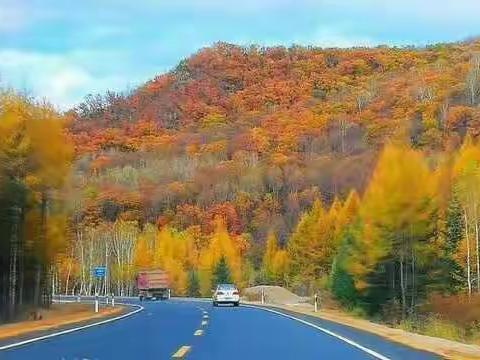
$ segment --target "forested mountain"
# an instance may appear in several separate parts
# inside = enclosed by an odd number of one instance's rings
[[[479,229],[480,148],[476,141],[480,128],[480,41],[461,42],[418,48],[378,48],[324,49],[309,47],[242,47],[221,43],[204,49],[179,63],[177,67],[128,93],[93,95],[65,115],[76,153],[70,184],[63,192],[69,206],[69,231],[65,249],[56,261],[56,285],[61,291],[90,293],[96,290],[132,293],[134,272],[139,268],[162,267],[169,271],[176,294],[186,294],[195,289],[209,296],[217,264],[227,262],[233,279],[242,286],[274,282],[307,294],[319,288],[328,289],[347,306],[361,306],[373,313],[398,311],[402,318],[416,311],[416,304],[433,292],[449,293],[480,288]],[[108,278],[100,284],[91,276],[91,266],[107,263]]]
[[[89,97],[71,113],[71,129],[79,156],[78,169],[92,195],[86,201],[79,218],[90,216],[97,221],[115,221],[119,216],[142,222],[168,221],[179,229],[198,224],[208,233],[213,219],[218,213],[227,219],[229,231],[235,234],[250,233],[254,242],[262,242],[269,230],[274,231],[284,244],[301,214],[318,197],[328,206],[337,195],[343,199],[352,188],[362,192],[370,176],[378,151],[387,140],[399,136],[413,147],[432,153],[458,147],[467,131],[475,136],[480,127],[479,92],[476,71],[479,61],[480,42],[439,45],[426,48],[323,49],[298,47],[284,48],[240,47],[223,43],[202,50],[182,62],[171,72],[157,77],[129,94],[109,94]]]
[[[342,244],[341,237],[360,211],[367,223],[367,209],[358,211],[360,197],[369,186],[365,199],[369,213],[374,213],[383,201],[385,215],[393,216],[410,202],[418,201],[403,219],[422,234],[407,237],[424,241],[443,238],[443,227],[432,226],[442,221],[452,196],[454,179],[444,174],[456,159],[449,156],[461,146],[466,134],[476,139],[480,125],[480,41],[440,45],[423,48],[324,49],[299,47],[283,48],[240,47],[223,43],[202,50],[181,62],[169,73],[160,75],[130,93],[90,96],[68,115],[77,153],[75,225],[84,228],[131,225],[140,234],[153,225],[172,243],[169,257],[177,273],[177,290],[187,291],[187,272],[208,269],[232,246],[228,258],[238,266],[236,280],[248,284],[272,280],[265,267],[276,267],[275,281],[308,291],[331,272],[332,262]],[[393,244],[362,244],[357,253],[341,255],[360,262],[353,274],[359,290],[378,262],[386,258]],[[166,265],[164,260],[155,261],[155,236],[150,228],[141,238],[150,238],[142,248],[142,266]],[[388,271],[403,276],[412,255],[403,255]],[[384,186],[384,200],[376,199],[371,186]],[[363,264],[367,258],[360,250],[375,253],[374,245],[383,250]],[[404,231],[401,221],[388,231],[395,236]],[[384,145],[390,144],[380,161],[373,179],[372,174]],[[310,215],[314,224],[325,228],[303,229]],[[406,285],[402,283],[400,299],[406,305]],[[219,238],[229,245],[211,245]],[[264,250],[270,233],[270,251]],[[209,275],[202,290],[208,291]],[[331,219],[322,225],[322,216]]]

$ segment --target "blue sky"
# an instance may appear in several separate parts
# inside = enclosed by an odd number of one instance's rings
[[[160,73],[167,71],[183,58],[206,46],[218,41],[225,41],[239,44],[282,45],[300,44],[326,47],[373,46],[380,44],[399,45],[413,44],[417,45],[460,40],[480,34],[480,0],[237,0],[0,0],[0,86],[26,91],[37,97],[45,97],[61,109],[66,109],[82,100],[85,94],[132,88]]]

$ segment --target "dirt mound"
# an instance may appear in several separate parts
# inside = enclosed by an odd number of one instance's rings
[[[263,288],[265,296],[265,302],[272,304],[293,305],[306,302],[309,299],[304,297],[299,296],[284,288],[279,286],[265,286],[261,285],[263,286],[258,286],[247,288],[243,290],[243,295],[246,300],[253,301],[261,301],[261,293]]]

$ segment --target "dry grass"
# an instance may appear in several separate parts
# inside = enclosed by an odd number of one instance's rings
[[[468,342],[465,329],[460,327],[456,324],[441,318],[442,317],[431,315],[433,316],[426,317],[421,320],[411,321],[413,320],[403,320],[397,327],[406,331],[450,340],[464,342]]]
[[[124,308],[123,306],[109,307],[101,307],[99,313],[93,313],[93,305],[81,304],[54,304],[50,309],[41,311],[41,320],[30,320],[13,323],[0,326],[0,339],[2,339],[24,335],[34,331],[41,331],[54,329],[62,326],[76,323],[92,319],[100,318],[116,314],[122,312]]]
[[[447,339],[480,345],[480,295],[476,294],[469,298],[466,294],[460,294],[458,295],[444,296],[436,295],[432,296],[427,303],[421,310],[424,315],[415,321],[405,321],[400,324],[400,328],[426,335],[439,337]]]
[[[458,324],[460,325],[469,324],[480,322],[480,294],[475,294],[469,298],[467,294],[460,294],[458,295],[444,296],[434,295],[429,299],[428,303],[423,310],[431,313],[440,314],[443,318]]]

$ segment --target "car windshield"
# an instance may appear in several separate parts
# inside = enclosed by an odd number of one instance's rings
[[[231,284],[221,284],[217,286],[217,289],[220,290],[234,290],[235,288],[235,286]]]

